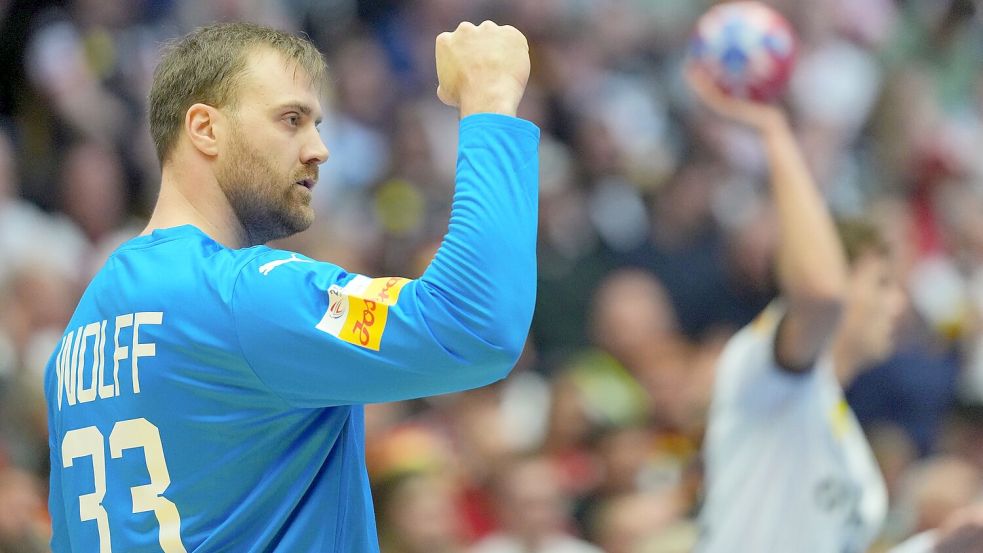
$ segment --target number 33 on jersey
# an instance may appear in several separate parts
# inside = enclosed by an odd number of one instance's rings
[[[114,423],[107,439],[96,425],[66,431],[59,448],[62,468],[82,471],[91,466],[92,492],[79,494],[79,522],[97,525],[99,553],[112,552],[112,524],[103,503],[108,485],[129,487],[133,514],[153,512],[159,525],[159,543],[164,553],[187,553],[180,539],[181,518],[177,507],[162,495],[171,483],[158,428],[145,418],[134,418]],[[57,410],[96,401],[111,400],[121,395],[140,394],[139,359],[156,357],[156,344],[140,338],[141,326],[162,324],[164,313],[158,312],[129,313],[117,316],[111,329],[114,345],[110,373],[105,353],[107,340],[107,320],[90,323],[68,333],[63,339],[55,359],[58,388],[57,395]],[[113,460],[121,460],[126,456],[139,457],[141,450],[149,483],[121,482],[118,470],[114,475]],[[120,364],[129,359],[130,371],[124,371],[124,386],[120,384]],[[131,339],[121,341],[121,331],[132,329]],[[110,462],[105,458],[108,444]]]
[[[162,495],[171,483],[157,427],[144,418],[116,422],[108,438],[111,459],[122,459],[125,450],[142,448],[150,478],[149,484],[131,486],[133,514],[153,511],[160,526],[159,543],[164,553],[187,553],[180,539],[180,515],[176,506]],[[81,521],[95,521],[98,529],[100,553],[111,553],[111,528],[107,512],[102,504],[106,493],[107,479],[112,479],[112,469],[107,469],[104,437],[96,426],[89,426],[67,432],[62,442],[61,452],[64,469],[73,467],[77,458],[90,457],[95,491],[79,496],[80,515]]]

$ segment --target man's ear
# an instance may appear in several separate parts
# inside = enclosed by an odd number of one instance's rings
[[[192,145],[205,156],[217,156],[219,149],[217,137],[221,132],[224,123],[222,114],[215,107],[200,103],[195,103],[187,110],[185,120],[185,130]]]

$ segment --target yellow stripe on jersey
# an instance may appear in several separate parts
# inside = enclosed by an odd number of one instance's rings
[[[837,440],[841,440],[845,435],[849,427],[849,419],[850,409],[845,399],[841,399],[833,409],[831,415],[831,419],[832,429],[834,436]]]

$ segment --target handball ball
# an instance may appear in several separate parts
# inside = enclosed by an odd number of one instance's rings
[[[796,39],[793,29],[786,19],[773,9],[757,1],[738,1],[715,5],[698,20],[690,45],[689,55],[692,62],[699,68],[706,72],[721,90],[731,96],[759,101],[771,101],[784,92],[793,69],[796,52]]]

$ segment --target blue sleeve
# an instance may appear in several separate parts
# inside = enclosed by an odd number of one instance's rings
[[[461,120],[455,194],[447,235],[427,271],[416,281],[393,277],[371,278],[344,272],[341,268],[291,253],[267,249],[249,259],[240,270],[232,295],[232,313],[242,352],[253,371],[274,393],[295,406],[314,406],[393,401],[464,390],[485,385],[505,377],[520,354],[528,332],[535,299],[539,129],[529,122],[501,115],[479,114]]]
[[[52,529],[52,535],[50,546],[52,552],[59,553],[70,550],[68,540],[69,533],[67,523],[61,482],[62,472],[62,462],[59,454],[60,450],[49,437],[49,457],[50,465],[48,506]],[[52,416],[49,409],[49,417]]]

